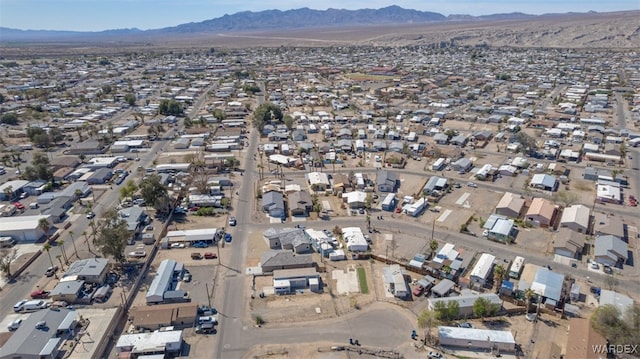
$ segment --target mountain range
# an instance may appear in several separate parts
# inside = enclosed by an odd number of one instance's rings
[[[511,13],[475,16],[461,14],[445,16],[440,13],[405,9],[395,5],[383,8],[352,10],[337,9],[317,10],[306,8],[282,11],[274,10],[255,12],[241,12],[209,20],[150,30],[130,29],[118,29],[95,32],[0,29],[0,44],[3,48],[3,55],[24,56],[40,53],[47,55],[66,54],[70,48],[80,48],[84,52],[106,53],[135,48],[148,51],[154,48],[209,48],[213,47],[232,48],[253,47],[361,45],[368,46],[403,46],[414,45],[444,47],[453,46],[540,47],[571,48],[640,48],[640,10],[601,13],[591,12],[533,15],[515,12]]]
[[[334,27],[378,25],[423,24],[440,22],[463,21],[487,21],[525,19],[530,19],[538,16],[519,13],[496,14],[483,16],[457,15],[446,16],[436,12],[422,11],[407,9],[397,6],[390,6],[378,9],[364,9],[354,10],[336,9],[318,10],[303,8],[283,11],[277,10],[269,10],[257,12],[245,11],[208,20],[183,24],[176,26],[150,30],[126,29],[107,30],[98,32],[64,31],[44,30],[22,30],[0,27],[0,42],[19,42],[68,40],[113,39],[119,38],[132,40],[153,37],[160,35],[220,33],[265,30],[278,30],[320,28]]]

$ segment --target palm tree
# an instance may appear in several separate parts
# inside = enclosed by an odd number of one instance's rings
[[[52,248],[50,244],[49,243],[45,243],[43,246],[43,251],[44,249],[47,253],[50,260],[51,267],[55,266],[54,265],[50,252],[51,248]]]
[[[59,246],[61,250],[62,256],[64,258],[65,262],[66,265],[67,263],[68,265],[69,261],[64,248],[64,240],[60,240],[62,239],[56,241],[58,247]]]
[[[504,277],[505,273],[505,268],[500,264],[499,264],[494,267],[494,284],[496,287],[496,292],[498,292],[502,281]]]
[[[529,311],[530,306],[531,302],[531,299],[534,297],[535,293],[531,288],[526,288],[523,293],[525,299],[526,313],[530,312]]]
[[[85,238],[85,243],[87,244],[88,250],[91,253],[90,243],[87,231],[83,231],[82,234]]]
[[[74,233],[71,229],[68,233],[71,239],[73,245],[76,258],[79,259],[79,258],[76,245],[75,246],[75,241],[73,237]]]
[[[38,223],[38,228],[42,230],[47,239],[46,242],[48,242],[49,238],[49,231],[51,227],[49,221],[45,218],[41,218]]]
[[[431,251],[431,258],[433,259],[436,251],[438,247],[438,242],[435,240],[433,240],[429,242],[429,247]]]
[[[62,256],[60,255],[56,255],[56,259],[58,260],[60,264],[60,268],[63,268]]]

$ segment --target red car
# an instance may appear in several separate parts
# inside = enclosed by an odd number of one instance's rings
[[[22,210],[26,209],[25,208],[25,207],[22,203],[18,202],[15,202],[14,205],[17,209]]]
[[[217,258],[217,254],[215,253],[210,252],[206,252],[205,254],[204,252],[204,258],[207,259],[215,259]]]
[[[422,295],[424,291],[424,287],[420,285],[418,285],[412,292],[414,296],[418,296]]]
[[[32,299],[45,299],[49,297],[50,292],[42,290],[35,290],[37,291],[33,291],[30,295]]]

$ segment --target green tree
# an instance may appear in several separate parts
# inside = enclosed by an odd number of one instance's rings
[[[0,122],[4,124],[13,125],[17,125],[19,124],[19,120],[18,116],[14,113],[13,112],[9,112],[4,114],[0,117]]]
[[[261,133],[266,124],[273,122],[280,123],[283,119],[283,114],[280,106],[270,102],[265,102],[256,108],[253,114],[253,124]]]
[[[431,256],[433,260],[436,251],[438,247],[438,242],[435,240],[431,240],[429,244],[429,247],[431,251]]]
[[[522,131],[521,131],[517,133],[516,138],[517,140],[522,146],[524,153],[528,155],[534,155],[538,149],[538,147],[536,139]]]
[[[48,242],[49,236],[49,231],[51,228],[51,226],[49,222],[46,218],[41,218],[38,222],[38,228],[43,231],[46,239],[45,242]]]
[[[41,179],[46,181],[53,182],[53,173],[50,166],[49,160],[47,155],[41,152],[36,152],[32,158],[31,165],[26,167],[23,174],[27,180],[32,180]]]
[[[12,279],[13,273],[12,275],[11,266],[13,262],[17,257],[17,248],[0,248],[0,270],[5,274],[7,278]]]
[[[498,292],[502,282],[506,273],[504,266],[500,264],[499,264],[495,266],[494,267],[493,273],[494,277],[493,277],[495,288],[496,286],[496,293]]]
[[[159,212],[168,213],[171,207],[170,199],[168,193],[168,188],[160,182],[160,175],[152,175],[141,182],[139,186],[141,195],[145,202],[153,207]]]
[[[184,110],[181,103],[174,100],[164,99],[160,101],[159,108],[159,113],[162,115],[168,115],[179,116],[183,115]]]
[[[126,261],[125,252],[124,254],[128,241],[132,236],[127,227],[127,221],[120,216],[116,209],[111,209],[104,213],[98,224],[99,229],[97,234],[94,239],[94,246],[106,257],[111,257],[117,262],[122,263]]]
[[[136,190],[137,192],[138,187],[133,180],[129,179],[125,184],[125,185],[120,188],[119,193],[121,199],[130,198],[135,194]]]
[[[293,128],[294,121],[293,119],[290,115],[285,115],[283,119],[284,124],[290,132]]]
[[[494,315],[498,312],[499,308],[497,304],[492,303],[487,299],[480,297],[476,299],[473,305],[473,312],[476,316],[481,318],[484,322],[485,317]]]
[[[50,251],[52,247],[51,246],[49,243],[45,243],[42,248],[48,255],[50,261],[51,267],[54,267],[54,263],[52,259]]]
[[[436,317],[435,312],[429,310],[425,310],[417,317],[418,327],[424,330],[424,344],[431,343],[431,329],[439,323]]]
[[[130,106],[132,107],[135,106],[136,102],[136,96],[132,93],[126,93],[124,97],[124,101]],[[144,122],[143,120],[142,122]]]

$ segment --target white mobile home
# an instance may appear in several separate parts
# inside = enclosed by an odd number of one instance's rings
[[[471,282],[479,285],[484,286],[492,271],[495,259],[495,256],[487,253],[483,253],[478,260],[478,261],[472,271],[470,277]]]

